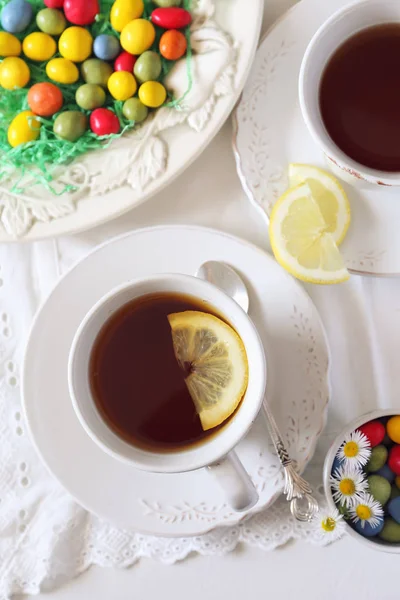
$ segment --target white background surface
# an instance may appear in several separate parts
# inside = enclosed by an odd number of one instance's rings
[[[232,554],[219,557],[194,556],[175,566],[164,566],[150,560],[142,560],[131,569],[124,571],[94,568],[76,580],[61,587],[58,591],[38,596],[44,600],[126,600],[136,598],[148,600],[203,600],[248,598],[252,600],[300,598],[306,600],[341,600],[345,598],[359,600],[394,600],[400,598],[399,579],[399,558],[395,555],[373,552],[348,537],[328,547],[321,548],[298,542],[268,553],[255,549],[240,547]],[[128,215],[93,232],[79,236],[77,245],[91,247],[94,239],[100,242],[111,236],[135,227],[166,223],[190,223],[214,227],[241,236],[264,248],[268,248],[266,226],[247,201],[237,178],[231,147],[231,126],[230,121],[196,163],[162,193]],[[398,281],[376,282],[366,280],[357,283],[350,289],[343,288],[329,291],[330,297],[338,302],[356,300],[360,294],[370,293],[370,304],[378,301],[379,285],[385,286],[385,294],[393,295],[400,292]],[[264,30],[292,4],[293,0],[268,0],[265,9]],[[314,288],[311,292],[325,319],[329,310],[326,301],[328,290]],[[71,244],[60,240],[59,248],[69,262],[74,260]],[[392,385],[381,391],[377,383],[377,392],[386,392],[389,404],[397,394],[396,386]],[[390,331],[390,323],[385,321],[385,311],[382,311],[378,325]],[[347,373],[348,365],[339,364],[335,374]],[[365,365],[355,363],[354,367],[359,379]],[[396,345],[393,339],[393,359],[397,365]],[[360,333],[359,345],[366,342]],[[327,333],[335,325],[332,320]],[[352,335],[357,337],[358,331],[353,329]]]

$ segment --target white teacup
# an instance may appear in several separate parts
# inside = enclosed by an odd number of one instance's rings
[[[317,31],[307,47],[301,67],[299,79],[299,97],[303,118],[314,140],[327,157],[328,165],[335,174],[353,185],[364,185],[369,184],[385,186],[400,186],[400,173],[385,172],[366,167],[346,155],[331,139],[326,129],[321,116],[319,104],[319,88],[322,75],[329,59],[343,42],[361,30],[376,25],[393,22],[400,22],[400,0],[362,0],[344,7],[330,17]]]
[[[82,425],[90,437],[107,453],[138,468],[149,472],[174,473],[209,467],[226,491],[230,503],[237,510],[248,509],[256,503],[258,496],[247,474],[233,450],[246,434],[257,416],[263,400],[266,384],[266,362],[262,343],[255,327],[248,316],[237,303],[214,285],[192,276],[177,274],[162,274],[148,277],[133,281],[114,289],[101,299],[87,314],[78,328],[71,347],[68,370],[69,386],[74,409]],[[93,345],[102,327],[115,312],[129,302],[146,294],[169,292],[191,296],[210,305],[232,325],[242,340],[246,349],[249,369],[249,377],[247,390],[238,409],[230,420],[218,433],[187,449],[166,453],[148,451],[128,443],[111,430],[98,411],[91,391],[89,371],[89,363]]]

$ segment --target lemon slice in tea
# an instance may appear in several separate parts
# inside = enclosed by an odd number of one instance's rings
[[[225,421],[236,409],[244,395],[248,384],[248,364],[246,352],[243,342],[235,331],[228,325],[220,319],[210,314],[197,311],[185,311],[185,312],[170,314],[168,318],[171,328],[173,345],[176,358],[181,368],[188,374],[185,380],[189,392],[199,416],[202,427],[205,431],[216,427]]]

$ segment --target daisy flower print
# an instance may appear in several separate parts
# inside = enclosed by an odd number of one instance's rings
[[[369,440],[361,431],[356,431],[349,434],[345,439],[336,456],[340,462],[346,466],[350,466],[353,465],[361,467],[368,463],[371,453],[371,449]]]
[[[346,507],[350,507],[353,506],[363,492],[367,491],[368,484],[361,470],[355,466],[342,465],[331,475],[330,482],[334,501]]]

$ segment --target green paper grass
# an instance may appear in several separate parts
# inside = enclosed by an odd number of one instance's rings
[[[50,81],[45,72],[46,62],[38,63],[21,56],[29,66],[31,73],[31,80],[26,88],[11,91],[0,88],[0,183],[17,171],[17,180],[10,191],[23,195],[33,185],[41,185],[56,196],[76,190],[74,186],[64,185],[55,187],[52,172],[61,165],[66,165],[87,152],[107,148],[111,142],[135,127],[135,123],[124,118],[122,114],[123,103],[115,100],[108,94],[104,107],[113,110],[119,118],[121,126],[121,133],[100,137],[94,134],[88,129],[78,141],[73,143],[59,138],[53,133],[53,122],[59,113],[48,119],[37,117],[42,123],[38,140],[12,148],[9,144],[7,138],[8,127],[15,116],[22,111],[29,109],[27,98],[29,88],[36,83]],[[101,33],[120,35],[111,28],[109,17],[114,0],[100,0],[101,13],[96,17],[96,22],[87,28],[94,38]],[[64,85],[53,82],[63,92],[64,102],[62,112],[69,110],[78,110],[90,117],[90,111],[84,111],[76,104],[75,97],[76,91],[85,82],[81,79],[74,84]],[[188,89],[180,99],[168,98],[166,105],[179,109],[180,104],[190,91],[192,86],[190,34],[188,27],[185,35],[188,43],[187,58],[187,67]],[[160,81],[164,79],[174,65],[174,61],[168,61],[162,57],[162,70]],[[22,34],[15,35],[22,41],[32,31],[38,31],[35,19]],[[143,18],[149,18],[155,6],[150,0],[144,0],[145,8]],[[34,14],[45,7],[43,0],[28,0],[34,9]],[[158,42],[164,30],[156,27],[156,39],[152,49],[158,51]],[[183,6],[190,11],[190,0],[184,0]],[[0,0],[0,10],[7,4],[9,0]]]

